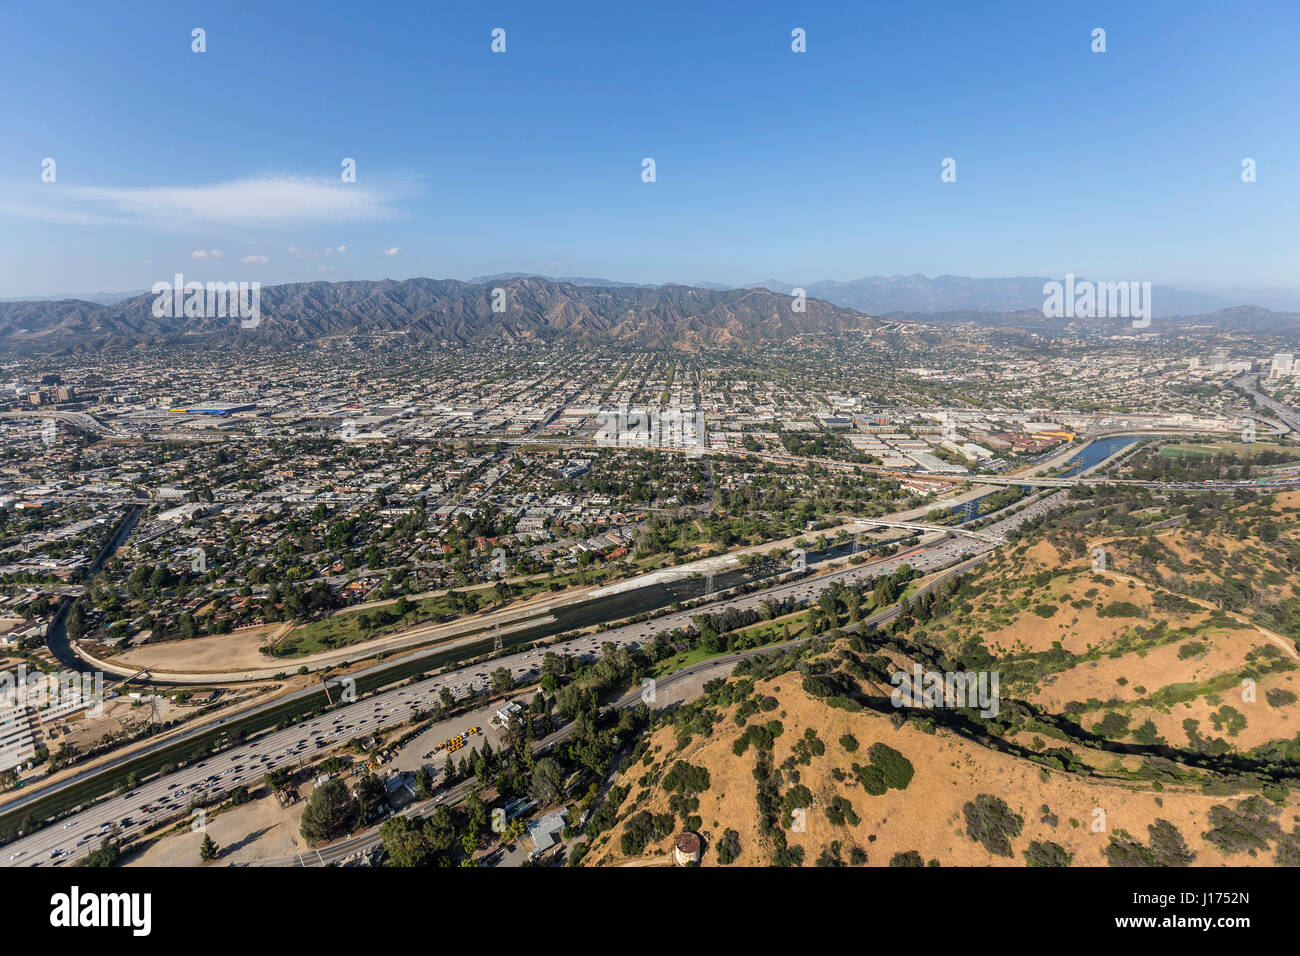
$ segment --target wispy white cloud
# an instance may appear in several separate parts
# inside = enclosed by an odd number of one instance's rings
[[[289,246],[286,251],[295,258],[314,259],[324,256],[328,257],[345,254],[348,250],[348,245],[339,245],[318,249],[306,249],[295,246]]]
[[[273,260],[266,256],[255,254],[252,254],[241,257],[240,262],[244,264],[264,264],[269,263]]]
[[[30,188],[22,187],[0,198],[0,209],[21,217],[67,223],[132,223],[162,230],[178,229],[195,224],[241,226],[290,226],[318,222],[357,222],[389,220],[398,216],[397,199],[414,193],[410,186],[399,182],[362,184],[287,175],[268,175],[193,186],[116,187],[38,184]]]
[[[388,256],[394,256],[398,255],[400,251],[400,247],[396,246],[383,251],[383,255]]]
[[[209,260],[207,259],[218,260],[224,258],[224,252],[216,249],[210,250],[199,249],[191,252],[191,257],[196,260]]]

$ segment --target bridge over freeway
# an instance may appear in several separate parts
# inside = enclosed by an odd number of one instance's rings
[[[995,544],[1003,544],[1007,542],[1004,537],[958,526],[929,525],[920,523],[887,521],[868,519],[871,524],[882,527],[932,532],[952,533],[964,535],[985,542]]]
[[[969,478],[972,484],[984,484],[1048,488],[1059,488],[1070,487],[1076,484],[1097,484],[1101,483],[1114,484],[1137,483],[1132,481],[1100,479],[1096,477],[1055,477],[1028,475],[1024,476],[1008,476],[976,475]]]
[[[1273,474],[1250,479],[1230,480],[1168,481],[1111,478],[1099,476],[1057,477],[1033,476],[971,476],[969,480],[974,484],[1010,485],[1045,488],[1063,488],[1075,485],[1109,485],[1164,489],[1195,490],[1219,490],[1235,488],[1267,488],[1300,483],[1300,476],[1283,474]]]
[[[90,415],[83,412],[50,409],[48,410],[30,411],[24,410],[8,413],[4,417],[11,418],[49,420],[56,420],[84,431],[92,433],[104,438],[119,437],[118,433]]]

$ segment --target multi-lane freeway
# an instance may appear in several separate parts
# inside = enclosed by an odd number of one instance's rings
[[[108,798],[0,849],[0,865],[61,865],[85,855],[112,831],[129,838],[165,820],[184,816],[195,799],[214,799],[241,784],[256,784],[268,770],[297,765],[349,739],[405,723],[415,708],[429,709],[445,687],[459,700],[488,690],[489,670],[505,666],[518,682],[538,677],[544,651],[534,648],[482,663],[469,665],[406,687],[389,689],[353,704],[340,704],[319,717],[256,738],[144,784],[125,794]],[[632,648],[650,640],[655,634],[688,625],[694,615],[731,608],[757,608],[763,601],[791,599],[800,604],[814,602],[821,591],[837,580],[850,585],[893,571],[905,563],[926,574],[948,568],[994,549],[1014,528],[1064,502],[1064,492],[1010,507],[975,535],[957,533],[957,529],[925,529],[918,544],[898,554],[787,582],[746,594],[706,602],[695,608],[549,645],[545,649],[591,659],[605,642]],[[1129,481],[1125,484],[1191,488],[1232,487],[1300,481],[1300,476],[1278,476],[1250,481],[1169,483]],[[971,478],[982,484],[1024,484],[1067,485],[1096,478],[1051,479],[1035,476]],[[271,702],[270,706],[308,695],[325,696],[317,687]],[[80,775],[60,785],[64,787],[113,768],[109,765]],[[9,806],[7,811],[40,795],[31,794]],[[455,798],[454,791],[446,791],[438,799]],[[191,733],[212,733],[210,726]]]
[[[87,853],[115,828],[127,839],[150,828],[158,819],[184,815],[194,798],[215,798],[240,784],[254,784],[271,769],[294,766],[332,746],[369,733],[408,722],[413,708],[430,709],[445,687],[459,700],[489,690],[490,671],[505,666],[517,682],[539,678],[545,649],[589,659],[598,656],[603,643],[629,647],[641,646],[659,632],[687,626],[696,614],[728,608],[755,608],[767,599],[812,602],[833,580],[852,585],[907,565],[928,574],[997,547],[992,541],[933,531],[917,545],[898,554],[814,576],[797,579],[752,593],[726,598],[654,619],[523,651],[382,692],[353,704],[341,705],[314,719],[272,732],[148,782],[125,794],[111,797],[4,847],[0,865],[60,865]],[[985,527],[990,538],[1001,538],[1025,521],[1044,513],[1065,499],[1062,492],[1024,506]]]
[[[1238,388],[1256,400],[1257,404],[1269,409],[1281,419],[1282,432],[1300,433],[1300,414],[1294,409],[1272,398],[1259,390],[1258,385],[1259,375],[1251,373],[1246,373],[1232,380],[1232,385]]]
[[[295,854],[257,864],[273,866],[323,866],[342,863],[377,848],[383,842],[376,825],[304,854]],[[778,643],[712,657],[683,668],[655,681],[656,701],[671,703],[676,700],[674,690],[676,685],[688,681],[699,672],[719,670],[748,657],[771,654],[799,645],[804,638]],[[440,805],[455,805],[480,785],[472,778],[441,790],[427,801],[413,803],[402,810],[400,815],[412,817],[425,815]],[[894,605],[864,619],[857,625],[847,625],[844,630],[851,631],[864,627],[876,627],[892,621],[900,612],[900,606]],[[927,590],[945,579],[968,570],[983,559],[977,556],[952,567],[931,579],[917,593]],[[534,745],[540,753],[568,738],[574,730],[573,723],[566,723]],[[617,708],[633,707],[643,700],[644,688],[638,687],[629,690],[611,704]]]
[[[444,686],[459,698],[486,687],[486,665],[471,665],[422,682],[406,701],[407,691],[386,691],[361,706],[374,709],[365,719],[343,720],[309,728],[322,733],[305,738],[295,727],[256,739],[238,752],[245,759],[230,762],[227,756],[212,758],[220,772],[199,774],[192,764],[128,797],[113,798],[19,841],[0,853],[0,865],[65,860],[88,849],[96,833],[118,826],[126,836],[145,827],[148,820],[182,811],[193,797],[207,791],[218,793],[272,769],[301,761],[311,751],[356,736],[358,732],[405,723],[413,706],[427,706]],[[892,571],[905,563],[926,574],[994,549],[1008,531],[1065,500],[1061,491],[1050,497],[1004,509],[1006,516],[987,525],[976,535],[962,534],[953,529],[927,529],[917,545],[899,554],[792,581],[744,595],[708,602],[698,607],[603,632],[597,637],[583,637],[550,645],[557,652],[589,656],[605,641],[634,647],[658,633],[688,625],[695,614],[732,608],[756,608],[767,599],[812,603],[823,589],[838,580],[850,585]],[[541,651],[528,650],[495,660],[492,665],[508,667],[517,680],[537,675]],[[292,698],[323,693],[314,687],[263,706],[281,705]],[[59,786],[64,787],[113,768],[109,766],[81,774]],[[42,795],[34,792],[5,808],[11,810]],[[211,733],[209,727],[190,733]],[[168,793],[152,792],[160,786]]]
[[[4,865],[57,865],[81,856],[98,846],[101,839],[115,829],[125,838],[137,835],[163,819],[186,815],[193,800],[218,798],[240,784],[258,786],[263,775],[276,768],[296,766],[333,746],[410,720],[413,709],[429,710],[438,700],[441,689],[446,688],[459,700],[484,690],[490,681],[487,664],[428,679],[406,687],[395,688],[354,703],[343,702],[318,717],[257,738],[154,779],[122,795],[112,797],[3,848]],[[491,663],[490,667],[508,666],[517,681],[539,675],[544,651],[530,650]],[[566,643],[568,652],[592,656],[599,652],[599,638],[585,638]]]

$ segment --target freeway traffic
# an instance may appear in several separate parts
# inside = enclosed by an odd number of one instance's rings
[[[834,580],[854,585],[907,564],[926,574],[997,547],[990,541],[933,531],[930,539],[900,553],[813,577],[801,578],[749,594],[722,599],[696,608],[520,652],[382,692],[357,703],[341,705],[316,718],[261,737],[152,780],[123,795],[111,797],[6,846],[0,866],[60,865],[92,850],[114,827],[127,839],[150,828],[155,820],[183,815],[194,798],[216,799],[236,786],[255,782],[272,769],[297,765],[317,752],[360,736],[407,722],[413,709],[430,709],[444,687],[459,701],[488,689],[490,669],[506,667],[517,682],[537,679],[546,649],[589,660],[598,656],[603,643],[636,648],[660,632],[687,626],[694,615],[729,608],[756,608],[767,599],[810,602]],[[1065,500],[1063,492],[1032,502],[986,527],[989,537],[1000,537]]]
[[[343,863],[349,859],[373,850],[382,843],[378,827],[373,826],[360,832],[341,838],[306,855],[297,854],[258,864],[272,866],[323,866]],[[803,642],[802,638],[708,658],[656,680],[656,694],[673,701],[672,691],[675,685],[688,680],[697,673],[732,664],[748,657],[769,654],[787,649]],[[398,814],[407,817],[421,816],[444,804],[453,805],[468,796],[479,784],[471,778],[447,788],[430,799],[407,806]],[[894,605],[866,618],[857,625],[849,625],[843,630],[852,631],[859,627],[874,627],[890,622],[901,612],[899,606]],[[574,729],[573,723],[566,723],[536,744],[536,752],[543,752],[571,735]],[[952,576],[970,569],[981,559],[976,557],[949,568],[922,587],[918,594]],[[636,687],[625,692],[612,706],[619,709],[634,706],[642,700],[642,688]]]

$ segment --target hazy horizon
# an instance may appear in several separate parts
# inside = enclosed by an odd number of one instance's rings
[[[613,276],[597,276],[582,274],[560,276],[514,270],[465,276],[421,275],[354,277],[346,279],[327,279],[319,276],[263,283],[265,288],[317,281],[341,282],[354,281],[406,281],[416,279],[444,280],[478,284],[504,277],[534,277],[553,281],[607,282],[613,285],[661,286],[670,285],[733,289],[761,287],[768,283],[794,286],[799,284],[774,276],[739,284],[717,283],[708,279],[689,281],[671,279],[657,282],[641,282]],[[1188,295],[1222,299],[1221,303],[1206,303],[1204,312],[1237,306],[1254,306],[1280,312],[1300,311],[1300,294],[1268,289],[1215,291],[1202,288],[1180,288],[1162,283],[1155,283],[1156,288],[1170,289]],[[79,300],[111,305],[130,298],[149,294],[149,289],[38,293],[0,297],[1,302]],[[919,277],[928,281],[949,278],[989,281],[1028,279],[1050,281],[1059,277],[1012,274],[993,276],[962,276],[951,273],[912,273],[886,276],[867,275],[844,279],[832,278],[802,281],[808,288],[826,284],[845,284],[873,280],[895,280]],[[208,270],[191,266],[182,269],[186,279],[195,281],[220,280],[207,274]],[[1024,308],[1036,307],[1031,301]],[[979,311],[1001,311],[992,308]]]
[[[1259,290],[1276,301],[1300,302],[1294,170],[1298,131],[1276,117],[1289,114],[1295,69],[1290,43],[1300,16],[1293,4],[1259,2],[1249,18],[1225,7],[1172,18],[1173,5],[1098,4],[1085,11],[1004,3],[971,10],[957,4],[878,10],[758,4],[742,14],[671,4],[652,18],[587,2],[546,11],[508,2],[487,12],[400,4],[388,15],[332,23],[307,4],[208,12],[158,4],[75,5],[54,34],[41,7],[8,6],[0,25],[11,42],[0,75],[13,89],[40,76],[42,95],[9,102],[0,152],[0,251],[8,264],[0,297],[143,288],[180,270],[199,280],[281,282],[409,276],[469,277],[505,271],[607,277],[624,282],[747,285],[770,277],[794,284],[871,275],[1060,276],[1069,273],[1206,291]],[[1092,31],[1106,30],[1106,52],[1093,52]],[[505,30],[505,52],[492,52],[492,30]],[[792,50],[793,30],[804,30],[806,52]],[[644,159],[655,160],[655,181],[642,181]],[[1245,160],[1255,163],[1256,181],[1242,182]],[[204,30],[204,52],[193,51],[193,30]],[[355,161],[355,181],[343,182],[347,159]],[[956,180],[941,179],[948,159]]]

